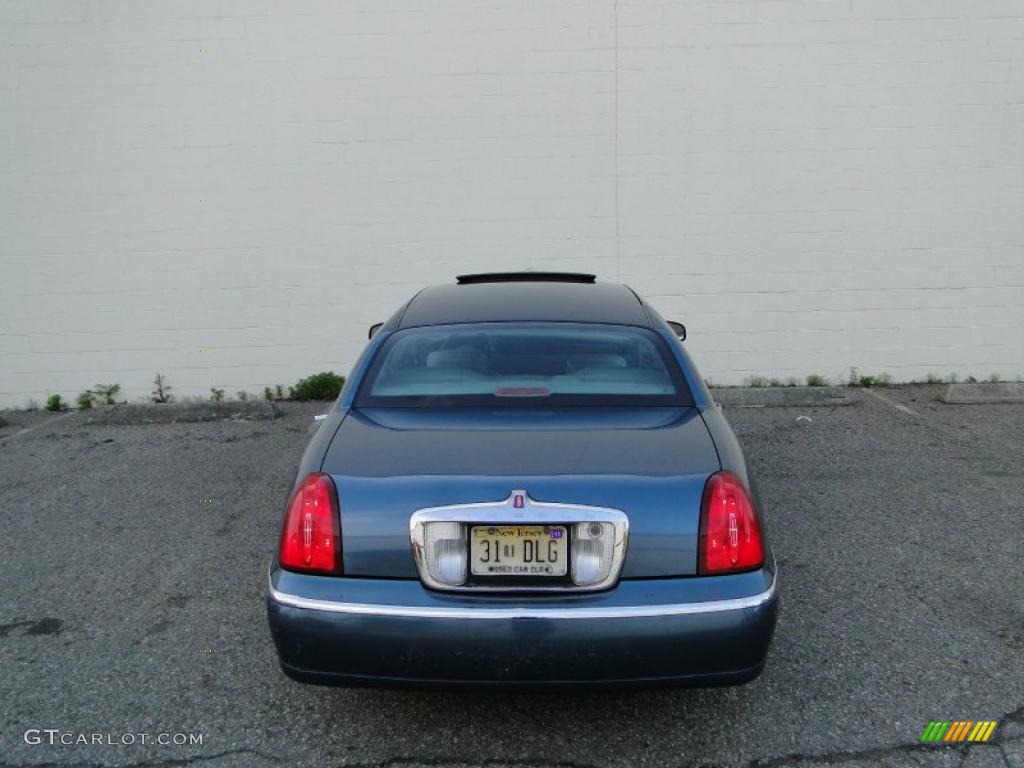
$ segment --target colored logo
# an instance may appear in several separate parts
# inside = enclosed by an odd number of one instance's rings
[[[930,721],[920,738],[920,742],[960,742],[964,741],[977,742],[983,742],[988,741],[997,725],[997,721]]]

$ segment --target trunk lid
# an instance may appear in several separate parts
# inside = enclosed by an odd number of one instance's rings
[[[621,578],[681,576],[696,573],[699,512],[705,479],[720,467],[714,444],[698,411],[693,408],[631,408],[481,411],[474,409],[427,410],[390,408],[351,411],[343,421],[326,454],[322,470],[335,477],[341,510],[345,575],[390,578],[419,578],[410,550],[409,519],[414,512],[425,507],[503,500],[515,489],[525,489],[533,500],[607,507],[621,510],[629,517],[629,543]]]

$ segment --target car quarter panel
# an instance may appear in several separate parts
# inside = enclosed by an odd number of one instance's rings
[[[749,489],[751,485],[751,480],[745,456],[739,442],[725,417],[721,405],[715,404],[714,406],[703,410],[701,414],[717,450],[722,469],[730,471],[742,479]]]

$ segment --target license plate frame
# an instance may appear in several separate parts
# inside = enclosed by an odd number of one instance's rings
[[[494,524],[489,523],[468,526],[470,575],[475,578],[523,578],[562,579],[568,575],[570,551],[570,526],[561,524],[537,524],[523,523]]]

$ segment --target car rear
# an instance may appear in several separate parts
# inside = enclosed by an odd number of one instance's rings
[[[754,678],[763,666],[775,623],[777,592],[775,565],[741,459],[717,447],[704,415],[710,404],[690,386],[685,354],[667,329],[619,323],[518,321],[441,324],[387,329],[371,344],[356,384],[346,391],[311,446],[287,510],[277,559],[270,570],[267,613],[284,672],[299,680],[323,684],[470,687],[622,686],[734,684]]]

